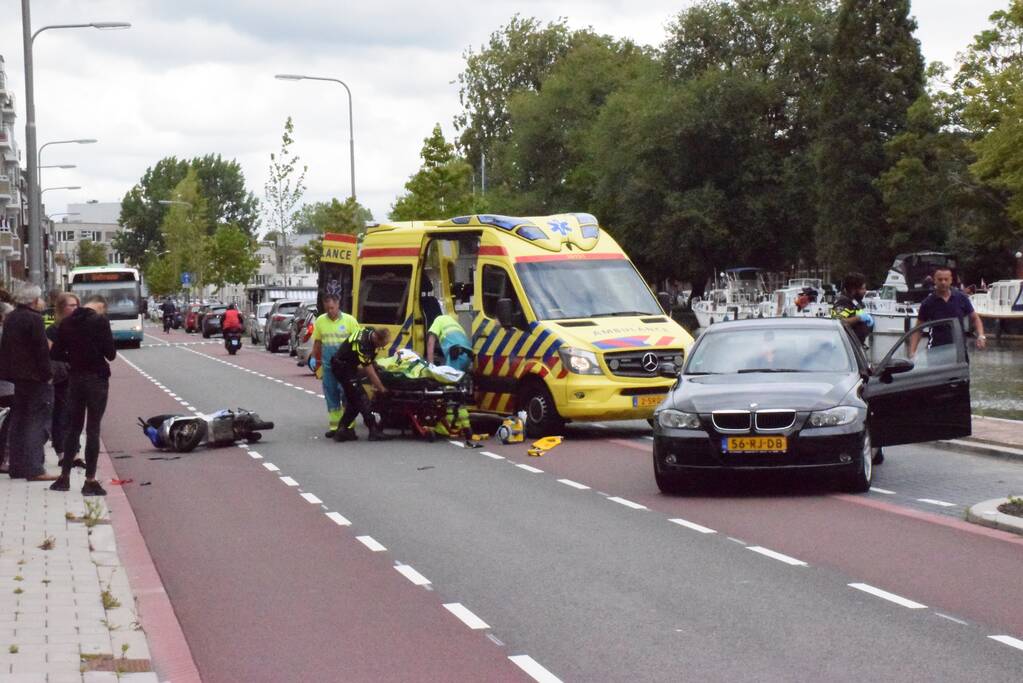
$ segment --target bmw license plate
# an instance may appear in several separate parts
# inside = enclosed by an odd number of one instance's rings
[[[634,407],[638,408],[657,407],[666,398],[666,394],[660,394],[656,395],[634,396],[633,403]]]
[[[748,437],[728,437],[722,439],[722,451],[737,453],[783,453],[787,451],[787,440],[786,436],[762,437],[758,436]]]

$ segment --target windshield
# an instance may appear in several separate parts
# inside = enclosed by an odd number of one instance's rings
[[[798,328],[781,329],[746,329],[713,333],[704,337],[694,350],[686,366],[684,374],[730,374],[764,372],[850,372],[855,370],[854,362],[841,336],[841,330]]]
[[[658,302],[630,262],[624,259],[608,260],[572,260],[517,263],[515,267],[532,308],[539,320],[552,320],[622,315],[659,315],[663,313]]]
[[[88,283],[73,283],[70,290],[77,295],[83,303],[92,295],[101,295],[107,300],[107,317],[111,320],[128,320],[136,318],[140,315],[140,303],[139,286],[137,282],[92,282]]]

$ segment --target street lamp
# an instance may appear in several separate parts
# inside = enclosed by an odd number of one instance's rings
[[[39,170],[46,168],[72,169],[73,169],[78,167],[74,164],[60,164],[56,165],[37,166]]]
[[[40,190],[40,195],[46,191],[57,190],[77,190],[82,189],[81,186],[54,186],[56,187],[51,187]]]
[[[310,80],[327,81],[341,84],[345,89],[348,96],[349,114],[350,169],[351,179],[351,198],[354,203],[356,198],[355,185],[354,137],[353,130],[352,96],[349,86],[341,80],[334,78],[292,74],[276,74],[275,79],[289,81]]]
[[[53,29],[93,28],[102,30],[128,28],[132,25],[126,22],[93,22],[78,24],[64,24],[43,26],[33,33],[31,27],[30,0],[21,0],[25,80],[26,122],[26,144],[28,149],[27,170],[30,212],[29,231],[29,241],[30,255],[29,274],[31,282],[40,286],[45,286],[43,268],[42,237],[40,215],[40,197],[38,175],[37,138],[34,96],[33,48],[35,38],[42,32]]]

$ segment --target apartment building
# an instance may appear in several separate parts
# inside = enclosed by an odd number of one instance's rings
[[[20,153],[14,136],[16,115],[14,94],[8,83],[4,60],[0,55],[0,286],[8,286],[13,279],[27,279],[27,247],[24,204],[26,192],[20,167]]]
[[[113,248],[112,243],[121,227],[118,222],[121,209],[121,202],[103,202],[92,201],[84,203],[67,204],[67,214],[58,222],[52,224],[51,252],[53,257],[53,275],[52,282],[57,286],[65,286],[71,269],[79,265],[79,248],[82,242],[87,240],[102,245],[106,250],[107,263],[123,263],[123,256]]]

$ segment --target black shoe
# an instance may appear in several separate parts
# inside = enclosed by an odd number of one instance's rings
[[[337,442],[357,441],[358,437],[354,429],[348,428],[350,429],[338,429],[333,438]]]
[[[86,481],[83,486],[81,492],[83,496],[105,496],[107,493],[99,483],[100,482],[94,480],[92,481]]]
[[[392,440],[394,437],[391,435],[386,434],[381,430],[376,430],[370,432],[368,439],[370,441],[385,441]]]
[[[52,483],[49,489],[53,491],[65,492],[69,491],[69,478],[63,475],[61,475],[57,480]]]
[[[334,438],[337,431],[336,429],[331,429],[327,431],[326,431],[324,435],[324,437],[328,439],[332,439]]]

